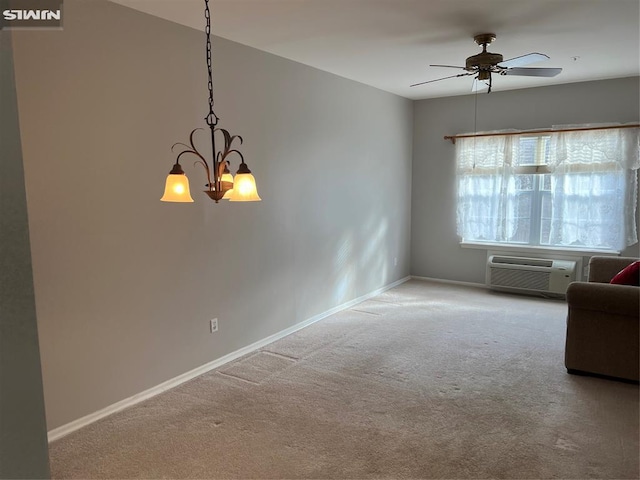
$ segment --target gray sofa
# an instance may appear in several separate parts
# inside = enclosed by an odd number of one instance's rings
[[[566,295],[568,306],[567,331],[565,354],[565,366],[570,374],[595,374],[638,382],[639,378],[639,359],[640,288],[636,286],[618,285],[609,284],[610,280],[621,270],[639,259],[626,257],[615,257],[593,256],[589,263],[588,282],[574,282],[569,285]]]

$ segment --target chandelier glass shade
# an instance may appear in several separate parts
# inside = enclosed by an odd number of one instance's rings
[[[233,202],[242,201],[262,201],[257,192],[255,179],[251,172],[246,165],[247,164],[242,163],[236,175],[234,180],[232,192],[229,198],[229,200]]]
[[[194,143],[194,134],[203,128],[196,128],[191,132],[188,145],[180,142],[173,145],[172,150],[178,145],[183,148],[177,157],[174,165],[165,182],[165,190],[161,200],[167,202],[193,202],[189,188],[189,182],[180,164],[180,158],[187,153],[197,157],[195,163],[201,165],[205,171],[207,180],[205,193],[217,203],[222,199],[245,202],[262,201],[258,194],[255,180],[244,160],[243,154],[232,145],[237,141],[242,145],[243,139],[238,135],[232,135],[226,130],[217,126],[219,119],[213,111],[214,100],[213,95],[211,32],[211,21],[209,5],[209,0],[205,0],[206,37],[209,101],[209,112],[205,120],[210,129],[210,135],[213,157],[210,164],[203,155],[199,152]],[[231,175],[229,169],[230,162],[227,158],[232,155],[240,156],[241,163],[235,178]],[[216,132],[223,134],[223,147],[220,151],[216,149]]]
[[[164,194],[160,201],[171,202],[194,202],[194,201],[190,194],[189,182],[187,177],[182,170],[181,166],[179,164],[175,164],[173,169],[167,177],[166,181]]]

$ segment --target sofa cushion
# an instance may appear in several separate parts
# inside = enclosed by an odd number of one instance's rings
[[[636,261],[631,264],[622,270],[617,274],[613,278],[610,282],[612,284],[627,285],[640,286],[640,261]]]

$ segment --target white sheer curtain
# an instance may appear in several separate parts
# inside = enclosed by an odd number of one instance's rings
[[[637,191],[637,172],[640,165],[639,154],[639,137],[637,128],[595,130],[553,133],[551,139],[550,167],[551,171],[551,226],[550,241],[552,245],[609,248],[619,250],[638,242],[635,218]]]
[[[492,242],[508,241],[513,235],[515,230],[515,188],[512,176],[514,160],[518,155],[519,143],[516,136],[493,136],[489,137],[459,138],[456,145],[458,194],[457,215],[457,223],[458,235],[464,240],[472,240]]]
[[[530,153],[526,153],[526,144],[533,138],[531,134],[459,138],[456,142],[457,177],[457,229],[462,241],[513,243],[578,248],[591,248],[620,250],[637,242],[636,211],[640,144],[638,128],[617,128],[606,130],[591,130],[572,132],[555,132],[543,135],[549,151],[543,151],[547,175],[523,175],[518,166],[531,164]]]

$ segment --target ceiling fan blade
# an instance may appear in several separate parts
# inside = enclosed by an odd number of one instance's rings
[[[410,85],[410,87],[413,87],[442,80],[459,77],[473,75],[473,73],[469,72],[470,73],[466,73],[445,77],[441,78],[418,83]]]
[[[475,77],[472,87],[471,91],[474,92],[481,92],[489,89],[489,84],[484,81],[479,80]]]
[[[519,67],[542,61],[550,59],[547,55],[539,53],[530,53],[525,55],[506,60],[497,64],[500,67],[508,68],[515,67]]]
[[[539,77],[553,77],[557,75],[562,72],[562,68],[510,68],[500,74],[505,75],[526,76]]]
[[[465,67],[456,66],[446,65],[438,65],[440,64],[434,65],[433,64],[428,66],[433,67],[439,67],[450,68],[461,69],[465,70]]]

